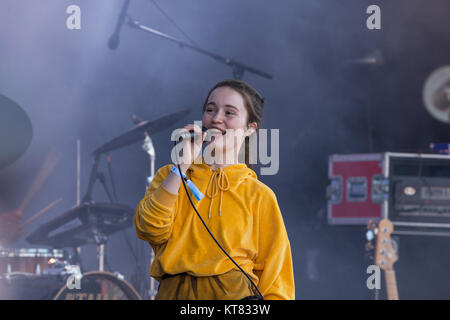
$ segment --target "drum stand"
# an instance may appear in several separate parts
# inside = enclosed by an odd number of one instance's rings
[[[104,271],[105,257],[105,244],[107,241],[107,236],[105,235],[100,231],[96,229],[94,231],[94,236],[95,242],[97,245],[97,252],[99,264],[99,271],[102,272]]]

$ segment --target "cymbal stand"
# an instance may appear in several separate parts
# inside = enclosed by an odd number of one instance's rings
[[[93,202],[92,195],[94,185],[97,179],[98,179],[103,186],[106,193],[111,203],[115,203],[108,188],[106,182],[105,177],[103,173],[98,171],[98,167],[101,153],[95,152],[94,163],[92,168],[88,186],[88,190],[83,199],[83,203],[89,203]],[[97,244],[97,248],[99,263],[99,271],[104,271],[105,246],[106,240],[107,242],[107,237],[98,230],[94,229],[93,231],[94,233],[95,243]]]
[[[114,203],[114,201],[108,187],[106,183],[105,175],[101,172],[97,172],[97,177],[103,186],[106,193],[111,203]]]
[[[151,166],[150,171],[150,175],[147,179],[147,183],[146,187],[147,189],[150,185],[154,177],[155,163],[155,151],[150,137],[147,133],[142,146],[143,149],[149,154]]]
[[[95,242],[97,245],[97,250],[99,262],[99,271],[103,272],[104,270],[105,256],[105,244],[108,240],[106,235],[105,235],[99,230],[95,228],[93,230]]]
[[[105,259],[105,245],[107,241],[107,236],[103,234],[100,230],[95,229],[93,230],[94,234],[95,243],[97,244],[97,248],[99,263],[99,271],[103,272],[104,271]],[[97,172],[96,174],[98,179],[102,185],[111,203],[114,203],[114,201],[108,187],[106,183],[105,175],[101,172]],[[112,169],[111,169],[109,161],[108,160],[108,165],[110,170],[111,178],[112,180]],[[113,183],[113,190],[115,190],[115,188]]]
[[[108,155],[107,154],[106,159],[108,167],[109,174],[111,182],[112,191],[113,193],[115,203],[116,202],[118,202],[118,199],[115,185],[114,180],[112,169],[111,161],[111,157]]]
[[[77,197],[76,206],[80,206],[81,202],[81,140],[77,138],[77,193]],[[83,267],[81,257],[81,247],[79,246],[80,247],[75,247],[73,248],[74,252],[74,254],[71,258],[73,259],[73,264],[78,264],[80,268],[80,272],[83,272]]]
[[[155,165],[155,149],[154,149],[152,141],[149,135],[145,131],[145,135],[144,144],[143,142],[142,148],[146,151],[150,158],[150,176],[148,176],[146,182],[147,182],[146,186],[146,190],[149,187],[154,177]],[[150,287],[148,292],[150,299],[154,299],[156,295],[157,291],[155,288],[155,279],[152,277],[150,277]],[[151,248],[150,253],[150,265],[152,264],[155,257],[154,251]]]
[[[93,185],[98,177],[97,173],[98,169],[99,162],[101,154],[102,153],[95,153],[94,156],[94,163],[91,172],[88,185],[88,189],[86,193],[83,198],[82,202],[84,203],[88,202],[89,203],[93,201],[92,198]]]

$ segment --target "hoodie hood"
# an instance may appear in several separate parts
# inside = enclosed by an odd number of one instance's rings
[[[208,213],[208,217],[211,218],[211,211],[214,200],[218,197],[219,199],[219,210],[218,215],[221,216],[222,203],[223,193],[228,191],[233,188],[235,188],[248,179],[257,179],[256,173],[245,164],[241,163],[227,166],[223,168],[219,168],[212,170],[210,166],[205,163],[204,162],[202,157],[201,160],[195,161],[186,172],[187,177],[193,181],[200,189],[204,191],[205,197],[210,199]],[[202,161],[200,163],[194,163]]]

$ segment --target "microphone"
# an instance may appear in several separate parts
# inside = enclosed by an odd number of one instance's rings
[[[178,141],[180,141],[186,139],[193,140],[191,139],[196,138],[200,136],[201,136],[201,134],[197,132],[195,132],[191,130],[191,131],[184,133],[179,135]],[[209,129],[203,126],[202,127],[202,133],[207,131]]]
[[[109,49],[114,50],[118,48],[119,44],[119,37],[120,31],[124,23],[124,22],[126,15],[127,10],[129,6],[130,0],[125,0],[120,13],[116,27],[114,31],[114,32],[109,39],[108,44]]]

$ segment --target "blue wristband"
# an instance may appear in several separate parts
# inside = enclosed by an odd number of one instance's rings
[[[177,176],[181,177],[180,171],[179,170],[177,166],[173,165],[171,169],[171,172],[175,173]],[[181,172],[183,176],[183,178],[187,179],[186,178],[186,175],[185,174]]]
[[[182,174],[184,179],[185,180],[188,187],[198,202],[199,201],[204,197],[204,196],[201,192],[189,178],[188,180],[186,176],[183,172]],[[179,169],[174,165],[173,167],[172,165],[171,172],[172,172],[178,176],[181,177]]]

